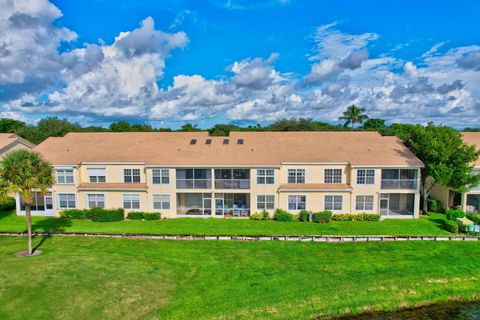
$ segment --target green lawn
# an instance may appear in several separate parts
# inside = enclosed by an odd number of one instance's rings
[[[178,235],[184,234],[199,235],[392,235],[397,236],[420,235],[449,235],[450,233],[442,228],[443,215],[435,214],[429,217],[423,217],[419,219],[390,219],[380,222],[362,222],[358,221],[348,222],[333,222],[326,224],[295,222],[262,221],[208,218],[210,219],[183,218],[175,219],[165,219],[157,221],[94,222],[81,220],[33,217],[34,230],[39,231],[92,232],[119,233],[163,234]],[[25,230],[25,219],[16,215],[12,212],[0,212],[0,232],[20,232]]]
[[[0,237],[0,319],[310,319],[320,315],[368,310],[390,310],[394,308],[449,300],[478,300],[480,245],[475,242],[415,242],[336,244],[287,242],[248,242],[139,240],[96,238],[48,238],[41,245],[42,255],[26,258],[16,258],[12,254],[25,249],[26,238]]]

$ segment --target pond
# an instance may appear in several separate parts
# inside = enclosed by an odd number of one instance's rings
[[[394,312],[376,313],[372,313],[354,316],[347,316],[334,318],[338,320],[444,320],[480,320],[480,302],[476,302],[472,303],[448,303],[436,304],[429,306],[419,308],[403,310]]]

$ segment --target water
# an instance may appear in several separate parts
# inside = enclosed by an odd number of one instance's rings
[[[480,320],[480,302],[473,303],[449,303],[437,304],[425,307],[418,308],[385,313],[372,313],[355,316],[349,316],[334,318],[338,320],[445,320]]]

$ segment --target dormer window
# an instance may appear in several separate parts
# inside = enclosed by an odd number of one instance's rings
[[[229,143],[229,139],[224,139],[223,142],[224,145],[228,145]]]
[[[205,144],[210,145],[212,143],[212,139],[206,139]]]
[[[237,144],[242,145],[244,144],[244,140],[242,139],[238,139],[237,142]]]
[[[190,141],[190,145],[195,145],[197,143],[197,139],[193,139]]]

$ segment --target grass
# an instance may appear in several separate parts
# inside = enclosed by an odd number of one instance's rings
[[[450,300],[471,300],[478,299],[480,245],[475,242],[415,242],[335,244],[284,242],[167,241],[94,238],[49,238],[40,246],[44,253],[36,257],[16,258],[12,254],[25,249],[25,238],[0,237],[0,319],[311,319],[315,317],[349,312],[356,313],[369,310],[385,310]]]
[[[382,235],[405,236],[416,236],[449,235],[450,233],[442,228],[445,215],[439,214],[432,214],[431,216],[418,219],[389,219],[379,222],[350,221],[340,222],[333,221],[327,224],[297,222],[258,221],[250,220],[221,219],[210,218],[206,219],[182,218],[176,219],[165,219],[157,221],[144,221],[96,222],[81,220],[37,217],[33,217],[33,226],[35,231],[95,232],[112,233],[160,234],[179,235],[185,234],[198,235],[338,235]],[[16,216],[14,212],[0,212],[0,232],[20,232],[25,231],[25,218]]]

